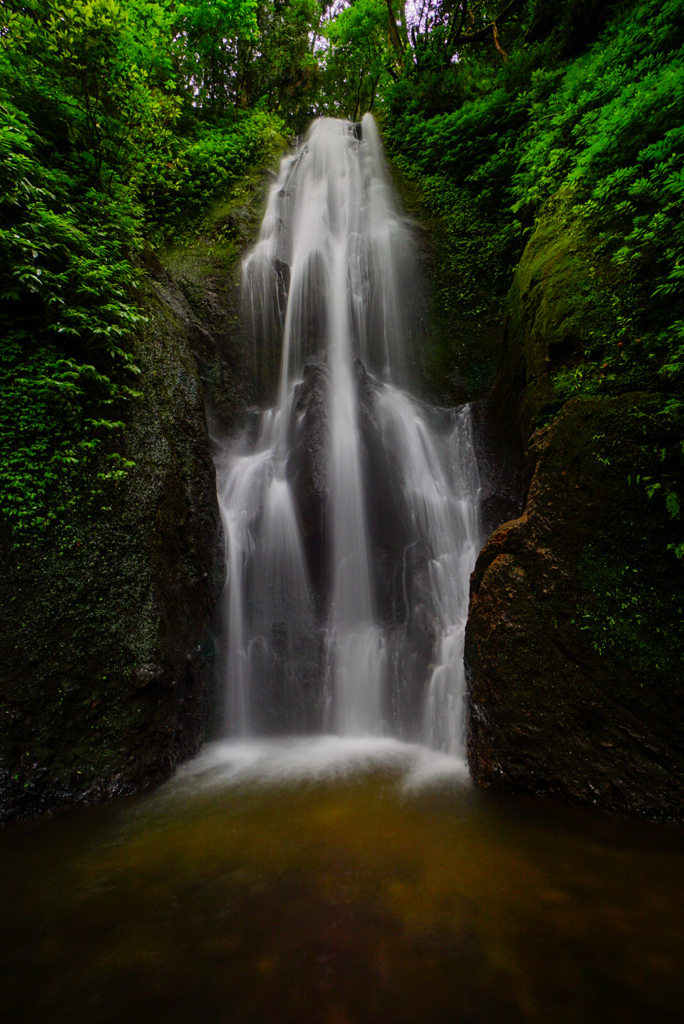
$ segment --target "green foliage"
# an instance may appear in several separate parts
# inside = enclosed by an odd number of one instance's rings
[[[80,0],[67,6],[52,0],[8,1],[0,11],[0,511],[17,538],[54,524],[67,529],[70,509],[78,502],[105,499],[105,490],[117,483],[134,464],[124,455],[126,406],[138,397],[132,339],[143,318],[136,299],[139,253],[147,237],[160,242],[198,217],[217,196],[227,193],[247,171],[270,157],[281,141],[282,122],[266,111],[226,112],[210,126],[199,109],[189,120],[185,100],[192,83],[178,80],[179,46],[204,37],[219,16],[221,31],[255,35],[257,5],[249,0],[202,8],[136,0]]]
[[[581,578],[587,589],[586,600],[578,626],[590,637],[593,648],[598,654],[624,662],[647,680],[654,671],[668,673],[674,680],[680,676],[682,667],[682,652],[680,632],[684,608],[674,607],[661,594],[658,577],[646,578],[642,569],[635,568],[627,561],[608,556],[604,548],[590,547],[585,553],[579,568]]]
[[[519,141],[529,119],[529,105],[526,93],[517,89],[513,57],[509,65],[491,68],[489,56],[481,63],[474,57],[436,72],[429,65],[419,73],[414,67],[391,90],[385,122],[385,137],[392,153],[401,160],[404,173],[428,185],[429,203],[436,213],[449,218],[453,226],[453,260],[461,265],[467,290],[474,295],[473,278],[502,300],[510,285],[512,272],[522,251],[523,237],[519,223],[511,216],[511,182],[519,160]],[[478,238],[485,244],[477,254]]]
[[[649,390],[663,394],[660,416],[665,430],[682,439],[684,418],[684,90],[684,7],[679,0],[669,0],[656,6],[644,0],[603,8],[578,0],[563,5],[553,0],[531,0],[518,22],[507,27],[508,61],[499,60],[488,43],[460,51],[456,63],[441,65],[446,18],[425,27],[415,49],[416,59],[391,88],[385,115],[385,136],[404,173],[419,184],[430,208],[449,224],[451,262],[462,282],[462,299],[477,311],[484,289],[501,298],[507,293],[520,253],[539,223],[553,221],[581,255],[587,270],[586,307],[592,309],[592,326],[582,338],[582,351],[554,372],[555,410],[570,397]],[[654,480],[653,501],[662,501],[677,520],[682,466],[670,467],[670,456]],[[681,557],[681,543],[672,549]]]
[[[660,418],[681,438],[683,421],[684,351],[681,311],[684,298],[684,95],[684,49],[681,45],[684,9],[674,0],[656,9],[641,2],[610,23],[599,43],[572,64],[542,108],[534,109],[521,149],[521,162],[513,179],[514,213],[545,215],[549,205],[563,195],[563,215],[590,239],[597,267],[596,302],[609,295],[613,307],[612,336],[585,352],[583,363],[564,369],[554,382],[560,399],[571,395],[649,389],[666,395]],[[681,465],[664,451],[660,472],[641,482],[652,500],[663,502],[672,518],[678,519]],[[684,549],[680,543],[672,548],[680,558]]]
[[[148,236],[161,240],[187,230],[217,196],[225,195],[254,167],[264,166],[283,146],[285,126],[277,116],[263,110],[243,115],[232,121],[196,125],[192,133],[173,139],[164,151],[158,148],[144,154],[145,165],[140,168],[141,181],[139,193],[144,209]]]
[[[38,149],[45,144],[18,110],[6,103],[0,106],[0,153],[3,157],[0,200],[0,272],[3,284],[0,293],[0,322],[5,340],[25,341],[45,332],[72,338],[90,352],[101,350],[125,363],[129,359],[120,342],[127,328],[139,318],[126,296],[133,275],[131,264],[125,258],[122,242],[132,243],[136,236],[136,212],[114,194],[103,204],[97,191],[90,188],[77,197],[73,193],[74,181],[67,173],[41,162]]]
[[[445,173],[416,175],[415,165],[399,154],[395,159],[395,165],[418,186],[420,202],[438,218],[445,232],[445,242],[440,251],[440,269],[444,277],[456,282],[456,286],[449,285],[451,295],[441,297],[442,303],[457,303],[474,315],[479,315],[489,308],[492,293],[501,298],[507,289],[515,266],[512,255],[516,247],[518,232],[516,225],[503,219],[494,222],[489,218],[487,203],[474,198],[467,185],[460,185]],[[483,267],[488,272],[483,279]]]
[[[684,192],[684,51],[681,46],[684,14],[680,0],[670,0],[656,9],[643,0],[612,17],[599,40],[577,56],[577,33],[592,41],[583,4],[569,4],[564,12],[549,2],[530,3],[524,22],[511,31],[508,63],[494,62],[491,50],[463,53],[458,63],[442,70],[437,86],[428,60],[409,69],[390,95],[385,132],[393,151],[401,155],[404,170],[420,180],[444,179],[445,185],[436,191],[436,207],[443,211],[451,193],[455,218],[466,203],[485,240],[495,237],[501,256],[492,276],[490,248],[483,247],[479,270],[503,292],[534,220],[552,197],[564,194],[566,219],[584,223],[597,242],[597,258],[609,263],[617,316],[632,318],[627,333],[660,362],[665,374],[679,376],[682,362],[681,302],[684,285],[684,220],[682,208]],[[422,49],[427,55],[430,31],[423,34]],[[596,36],[606,20],[597,19]]]
[[[163,92],[162,80],[171,74],[171,63],[160,42],[170,23],[159,5],[141,2],[124,7],[112,0],[64,5],[45,0],[2,11],[0,150],[3,158],[0,185],[0,396],[0,507],[16,533],[64,521],[74,502],[99,494],[106,483],[116,482],[131,465],[116,449],[125,404],[138,396],[132,385],[137,371],[130,348],[130,335],[142,318],[134,297],[134,254],[141,241],[142,215],[133,180],[137,151],[164,132],[178,105]]]
[[[534,108],[521,148],[520,163],[513,180],[514,212],[542,213],[545,201],[562,190],[567,196],[567,216],[585,224],[595,238],[602,262],[608,263],[618,314],[623,356],[656,361],[667,377],[678,377],[681,371],[681,310],[684,288],[684,48],[680,45],[684,27],[684,8],[675,0],[653,9],[652,4],[638,3],[627,14],[611,22],[601,40],[586,55],[573,62],[544,105]],[[618,365],[612,357],[609,368]]]
[[[235,80],[238,60],[238,39],[244,44],[252,43],[257,38],[257,0],[200,0],[195,2],[180,4],[177,9],[178,21],[176,25],[178,32],[175,41],[176,56],[183,78],[193,93],[193,102],[208,107],[214,115],[221,110],[226,91],[241,85],[237,82],[232,86],[231,79]]]
[[[334,116],[346,116],[356,121],[367,111],[372,111],[389,83],[387,40],[387,8],[385,0],[357,0],[325,25],[323,33],[328,45],[325,55],[321,104],[325,105],[326,112]]]
[[[238,44],[240,62],[236,69],[236,81],[239,87],[236,103],[243,108],[262,108],[278,115],[287,125],[289,131],[296,134],[305,131],[317,111],[319,61],[314,49],[316,39],[320,34],[324,14],[332,4],[327,0],[259,0],[257,15],[259,39],[245,46]]]
[[[119,413],[122,404],[137,396],[131,385],[137,370],[126,344],[127,333],[141,320],[130,293],[135,273],[121,246],[127,229],[134,230],[126,211],[114,196],[108,204],[99,204],[92,188],[75,198],[72,179],[64,172],[40,161],[39,149],[46,144],[31,128],[25,115],[5,103],[0,106],[0,151],[2,155],[0,219],[0,507],[16,531],[50,524],[66,509],[70,491],[101,449],[112,456],[110,441],[121,425]]]
[[[156,144],[178,113],[178,103],[167,90],[173,84],[171,55],[165,41],[172,25],[169,10],[148,0],[131,0],[125,5],[113,0],[79,0],[64,6],[53,0],[32,0],[27,6],[4,7],[2,29],[5,65],[3,78],[15,101],[30,114],[39,131],[61,129],[61,143],[69,145],[72,167],[91,180],[111,183],[117,169],[125,176],[135,163],[139,146]],[[53,125],[55,116],[62,124]]]
[[[121,388],[91,366],[62,358],[58,349],[40,348],[28,359],[10,359],[5,348],[0,366],[0,498],[4,515],[12,527],[18,540],[28,531],[63,521],[78,503],[102,496],[104,484],[118,481],[133,464],[114,451],[108,451],[104,460],[94,460],[101,447],[106,452],[109,436],[123,428],[123,422],[102,416],[105,409],[121,398]],[[126,388],[130,397],[135,393]],[[99,465],[99,473],[92,465]],[[89,472],[84,486],[84,475]]]

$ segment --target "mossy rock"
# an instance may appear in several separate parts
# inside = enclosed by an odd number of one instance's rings
[[[466,635],[466,660],[470,683],[468,756],[475,780],[482,785],[556,795],[574,802],[588,802],[615,810],[668,820],[684,820],[684,637],[684,573],[672,550],[678,533],[662,502],[650,498],[637,479],[657,472],[658,452],[670,443],[657,395],[635,394],[609,398],[572,399],[549,425],[534,433],[527,453],[531,483],[524,515],[496,530],[481,553],[472,578],[470,615]]]
[[[525,444],[532,432],[553,418],[567,397],[557,384],[560,374],[584,362],[589,351],[595,358],[617,333],[618,321],[610,286],[610,267],[598,256],[596,245],[587,228],[568,218],[565,199],[559,195],[547,204],[544,215],[537,224],[518,266],[506,303],[506,315],[498,371],[489,402],[492,417],[505,424],[508,431],[519,432]]]
[[[148,248],[144,256],[145,277],[139,298],[147,321],[134,342],[133,358],[142,371],[136,383],[143,397],[130,405],[123,433],[123,455],[135,465],[104,501],[90,501],[86,491],[72,522],[19,547],[7,530],[0,534],[0,638],[5,653],[0,671],[0,819],[24,816],[59,806],[139,791],[164,779],[179,761],[194,754],[211,728],[217,709],[213,624],[214,609],[223,584],[223,548],[208,420],[218,433],[234,427],[254,397],[252,347],[240,330],[240,258],[255,239],[265,197],[266,180],[258,169],[208,212],[201,223],[161,256]]]
[[[61,805],[135,792],[163,779],[178,761],[196,752],[211,720],[214,698],[212,610],[222,585],[221,539],[214,470],[209,451],[203,386],[193,352],[194,323],[184,319],[150,283],[141,299],[148,321],[134,342],[142,399],[130,404],[123,434],[123,453],[135,466],[105,497],[93,502],[86,489],[71,521],[18,546],[8,532],[3,532],[0,580],[0,633],[4,653],[0,675],[0,818],[24,816]]]

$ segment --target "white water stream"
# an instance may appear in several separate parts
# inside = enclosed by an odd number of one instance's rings
[[[368,114],[360,126],[329,119],[316,121],[294,153],[284,159],[270,195],[258,243],[244,263],[244,306],[253,326],[256,360],[266,367],[280,353],[277,406],[260,414],[259,429],[226,446],[217,460],[218,492],[224,528],[227,575],[225,594],[225,732],[233,736],[330,731],[346,736],[395,734],[462,757],[465,684],[462,654],[470,575],[479,548],[478,481],[469,407],[446,411],[425,406],[400,388],[411,360],[410,290],[415,287],[410,233],[397,208],[386,172],[376,126]]]

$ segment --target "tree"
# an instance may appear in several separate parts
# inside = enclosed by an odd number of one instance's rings
[[[364,112],[373,110],[379,90],[390,81],[388,69],[391,65],[389,58],[387,31],[387,14],[384,0],[356,0],[325,25],[324,34],[329,46],[323,56],[328,108],[332,112],[344,114],[358,121]]]
[[[177,114],[177,106],[170,92],[173,87],[170,37],[171,17],[168,9],[150,0],[130,0],[125,6],[117,0],[73,0],[67,6],[55,0],[35,0],[27,5],[3,6],[0,33],[2,41],[2,78],[16,99],[19,94],[37,125],[57,119],[68,126],[68,147],[73,157],[79,159],[94,182],[111,186],[113,171],[147,143],[158,145],[160,135]]]
[[[222,114],[229,103],[236,102],[246,105],[247,98],[244,94],[243,79],[239,72],[241,58],[260,34],[257,23],[258,5],[257,0],[193,0],[179,5],[175,25],[175,45],[178,70],[190,102],[211,115]]]
[[[436,40],[440,54],[439,58],[442,66],[448,66],[464,47],[490,39],[501,58],[506,61],[508,56],[501,39],[500,27],[509,22],[522,8],[527,0],[446,0],[417,0],[412,6],[412,17],[408,32],[411,42],[412,60],[420,65],[422,56],[428,52],[434,53]],[[385,0],[388,13],[390,37],[398,67],[403,68],[408,53],[407,22],[406,4],[399,3],[395,0]]]

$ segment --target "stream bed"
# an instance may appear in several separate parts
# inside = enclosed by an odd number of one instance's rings
[[[153,1022],[229,1022],[233,1024],[369,1024],[565,1022],[680,1022],[684,1015],[684,830],[629,822],[547,801],[494,797],[471,786],[463,761],[394,739],[321,738],[212,744],[155,794],[92,808],[78,808],[0,829],[0,988],[4,1023]]]

